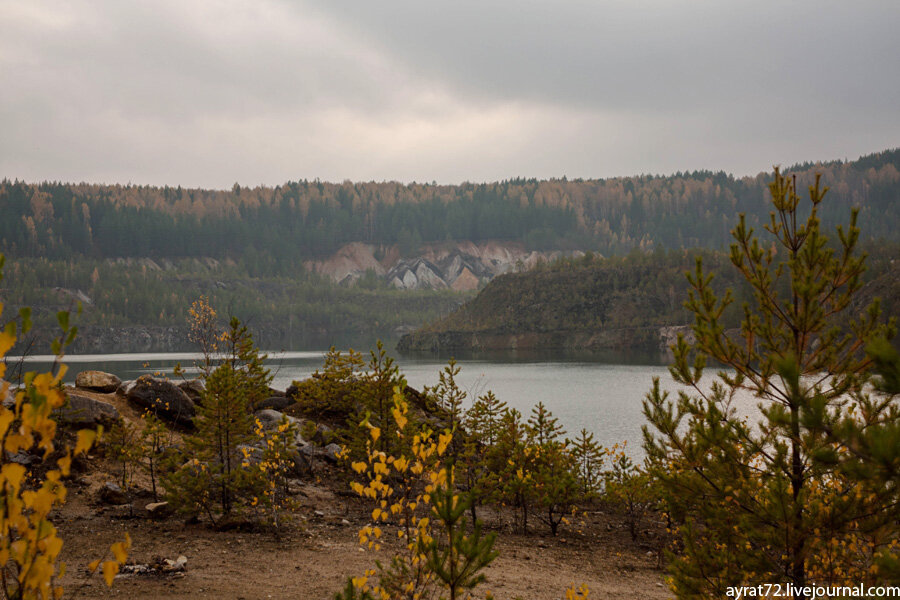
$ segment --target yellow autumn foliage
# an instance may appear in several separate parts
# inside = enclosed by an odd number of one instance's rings
[[[61,598],[64,591],[58,580],[65,571],[65,565],[58,560],[64,543],[50,518],[50,512],[65,503],[67,491],[63,479],[68,476],[73,455],[87,452],[95,441],[98,432],[87,430],[78,432],[75,448],[65,448],[63,456],[52,462],[51,456],[56,450],[56,423],[51,414],[67,402],[62,383],[67,368],[61,362],[64,341],[74,339],[74,330],[68,327],[68,315],[62,312],[59,319],[63,330],[62,342],[54,345],[57,356],[57,368],[41,373],[28,372],[24,377],[24,384],[15,391],[13,404],[0,406],[0,444],[5,452],[0,452],[0,577],[3,583],[2,597],[26,600]],[[42,450],[45,464],[49,469],[41,476],[30,475],[24,466],[9,460],[18,453],[30,451],[35,448]],[[109,586],[127,556],[130,540],[126,535],[126,540],[111,547],[114,558],[103,563],[105,580]],[[11,321],[0,333],[0,360],[11,350],[17,338],[17,322]],[[10,384],[4,380],[7,365],[0,362],[0,398],[8,398]],[[27,330],[29,322],[27,311],[22,313],[23,331]],[[94,573],[101,561],[94,561],[89,570]],[[4,260],[0,254],[0,270]],[[4,307],[0,302],[0,317]]]

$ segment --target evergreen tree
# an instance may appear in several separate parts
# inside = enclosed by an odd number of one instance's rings
[[[507,408],[506,403],[497,399],[493,392],[489,391],[477,398],[470,408],[465,412],[465,420],[464,479],[468,488],[471,516],[474,522],[477,517],[477,507],[495,495],[497,480],[489,465],[489,460],[499,439],[502,417]]]
[[[449,420],[449,427],[451,431],[456,431],[462,423],[464,411],[463,405],[468,393],[460,389],[456,382],[456,378],[459,374],[461,369],[452,357],[446,366],[440,371],[438,384],[431,391],[439,407],[445,411]]]
[[[862,284],[863,259],[855,253],[859,232],[853,210],[848,228],[838,227],[836,248],[830,247],[820,230],[818,212],[825,193],[817,181],[809,188],[810,208],[802,209],[795,182],[777,171],[769,187],[774,208],[767,227],[773,242],[760,242],[742,215],[732,234],[731,262],[752,290],[752,301],[744,305],[739,337],[726,335],[721,317],[733,300],[730,292],[718,299],[700,260],[689,279],[692,289],[686,306],[696,317],[693,348],[680,337],[674,348],[673,377],[692,391],[680,393],[677,403],[670,402],[656,379],[643,408],[650,424],[645,430],[645,448],[652,474],[660,482],[684,550],[671,561],[672,588],[680,598],[723,598],[728,585],[783,582],[801,588],[807,584],[856,584],[880,579],[870,565],[886,540],[897,539],[896,486],[873,486],[816,457],[832,451],[841,454],[849,451],[844,442],[827,437],[815,424],[825,415],[858,415],[866,410],[865,393],[873,362],[861,352],[869,340],[893,334],[878,319],[878,305],[871,306],[845,327],[848,307]],[[736,396],[748,393],[759,399],[761,421],[754,426],[734,407]],[[721,371],[710,388],[700,384],[707,357],[731,369]]]
[[[485,580],[484,570],[500,553],[492,548],[496,537],[495,533],[482,535],[482,522],[475,520],[471,533],[467,531],[465,512],[468,508],[468,497],[459,495],[452,487],[452,477],[450,485],[436,490],[431,497],[433,506],[432,510],[437,532],[428,550],[427,563],[437,581],[447,590],[449,600],[459,600],[472,597],[467,593]]]
[[[378,340],[376,350],[370,351],[370,360],[368,364],[368,370],[364,378],[364,385],[357,387],[358,398],[364,414],[355,415],[352,420],[357,424],[365,420],[371,424],[382,428],[384,434],[375,442],[380,451],[388,453],[397,452],[400,441],[394,429],[388,426],[392,421],[394,388],[399,386],[402,391],[406,385],[393,358],[387,355],[382,342]]]
[[[506,402],[500,401],[491,390],[478,397],[467,412],[465,422],[467,431],[484,446],[491,447],[496,443],[498,438],[501,418],[507,407]]]
[[[560,437],[565,435],[565,431],[558,423],[558,419],[554,417],[542,402],[538,402],[532,409],[532,413],[527,422],[527,429],[530,440],[539,446],[543,446],[549,443],[554,442]]]
[[[188,461],[168,476],[166,486],[170,501],[182,511],[193,514],[204,512],[213,523],[230,516],[233,510],[245,504],[257,504],[262,475],[259,470],[245,468],[251,444],[260,438],[255,431],[256,424],[251,411],[254,404],[267,396],[271,375],[263,366],[264,355],[260,355],[247,328],[233,317],[223,343],[228,353],[224,361],[206,377],[202,401],[198,406],[194,423],[196,431],[184,438],[184,458]]]
[[[533,455],[531,476],[533,481],[534,494],[537,504],[544,510],[542,518],[550,528],[552,535],[556,536],[560,524],[564,521],[566,515],[571,513],[580,496],[578,481],[575,475],[577,467],[566,443],[554,440],[532,448]]]
[[[512,408],[505,410],[501,418],[499,433],[496,444],[488,451],[487,462],[491,479],[489,484],[495,491],[497,500],[511,505],[520,513],[519,522],[522,533],[527,533],[529,509],[534,500],[533,477],[533,450],[527,443],[527,431],[520,412]]]
[[[582,495],[586,498],[591,498],[598,490],[601,477],[601,469],[605,452],[599,444],[595,442],[593,434],[583,428],[576,439],[570,442],[572,457],[575,464],[575,474],[581,489]]]

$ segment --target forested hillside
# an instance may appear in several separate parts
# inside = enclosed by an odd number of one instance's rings
[[[84,311],[77,321],[86,328],[168,328],[167,339],[179,341],[188,306],[203,293],[223,312],[238,315],[259,329],[263,343],[285,346],[328,343],[354,336],[394,338],[404,330],[445,316],[497,273],[526,270],[555,256],[591,253],[613,259],[564,260],[531,276],[506,276],[471,305],[440,324],[441,332],[496,332],[499,345],[507,334],[629,329],[629,344],[647,343],[660,324],[682,323],[684,253],[662,251],[688,248],[725,249],[737,212],[747,213],[748,224],[759,229],[769,218],[768,174],[741,178],[700,170],[671,176],[640,176],[601,180],[517,179],[496,183],[456,185],[298,181],[275,187],[235,187],[228,191],[123,185],[0,182],[0,251],[9,261],[0,296],[11,307],[33,305],[39,330],[47,331],[57,310],[81,301]],[[877,251],[877,240],[897,241],[900,228],[900,150],[889,150],[851,161],[793,167],[802,187],[818,172],[830,190],[819,212],[825,229],[845,221],[852,206],[859,207],[862,236]],[[576,343],[621,346],[621,336]],[[171,349],[174,342],[158,341],[134,349]],[[129,339],[130,333],[119,331],[102,339]],[[159,335],[140,330],[133,335],[154,339]],[[572,344],[567,333],[553,344]],[[510,293],[509,304],[497,295]]]
[[[327,256],[349,241],[399,245],[403,253],[412,254],[421,242],[452,240],[506,240],[524,242],[529,249],[589,249],[605,254],[623,253],[636,246],[644,248],[725,247],[736,212],[745,212],[752,226],[768,218],[767,174],[738,178],[722,173],[699,171],[668,176],[639,176],[600,180],[516,179],[495,183],[454,185],[299,181],[273,187],[235,187],[229,191],[124,185],[0,182],[0,250],[13,256],[121,258],[126,257],[227,257],[244,263],[253,274],[287,273],[299,266],[304,258]],[[802,186],[811,181],[815,172],[823,173],[823,184],[830,186],[829,201],[820,215],[826,228],[844,219],[850,206],[861,206],[860,225],[867,237],[895,237],[900,221],[900,150],[890,150],[847,162],[802,165],[792,168]]]
[[[8,308],[7,317],[11,317],[20,306],[33,307],[38,342],[45,341],[56,331],[56,311],[82,309],[74,318],[81,330],[72,349],[77,352],[134,351],[168,351],[194,349],[187,337],[188,312],[193,301],[204,295],[222,315],[238,315],[252,327],[263,344],[272,349],[322,348],[334,344],[367,347],[379,338],[396,339],[404,329],[440,317],[455,309],[468,295],[450,291],[396,290],[374,280],[362,281],[350,289],[301,271],[293,277],[252,277],[238,265],[228,261],[185,259],[158,263],[149,259],[124,259],[109,262],[83,258],[63,260],[8,258],[0,290],[0,296]],[[23,338],[17,350],[22,351],[29,338]]]
[[[725,253],[713,251],[657,250],[652,253],[634,251],[623,257],[604,258],[591,255],[576,260],[562,259],[527,272],[506,274],[494,279],[474,298],[449,315],[401,338],[398,348],[404,352],[435,352],[460,353],[506,349],[567,349],[571,350],[636,349],[651,351],[664,350],[678,332],[666,329],[692,325],[691,314],[682,306],[690,288],[685,273],[694,269],[696,256],[700,254],[707,272],[717,273],[712,284],[719,294],[731,287],[736,299],[721,317],[726,327],[738,328],[742,315],[741,306],[749,297],[749,291]],[[894,260],[900,253],[900,243],[870,242],[865,245],[868,252],[866,284],[859,294],[853,310],[861,311],[876,297],[881,298],[883,312],[888,316],[900,314],[900,261]]]

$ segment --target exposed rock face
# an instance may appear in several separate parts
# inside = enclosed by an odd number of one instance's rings
[[[659,335],[660,349],[663,351],[669,351],[670,347],[676,344],[679,333],[684,336],[686,342],[690,345],[696,343],[696,338],[692,326],[686,325],[680,326],[664,326],[659,329]]]
[[[121,383],[121,380],[115,375],[101,371],[89,370],[80,372],[76,375],[75,384],[76,388],[105,393],[114,393]]]
[[[464,267],[457,278],[451,283],[451,288],[457,291],[471,291],[477,289],[480,282],[479,278],[472,273],[467,267]]]
[[[170,381],[145,375],[137,379],[127,392],[128,400],[140,407],[148,409],[154,412],[160,417],[175,423],[186,425],[191,425],[196,412],[194,403],[183,390]]]
[[[481,283],[503,273],[531,268],[542,261],[550,261],[564,255],[577,257],[584,253],[543,252],[527,251],[520,242],[486,242],[478,244],[465,241],[422,245],[417,257],[401,257],[397,246],[378,246],[356,242],[344,246],[328,259],[304,263],[307,269],[331,277],[334,281],[349,285],[353,284],[369,270],[399,289],[443,289],[450,288],[460,291],[476,290]]]
[[[67,404],[55,411],[54,415],[58,422],[75,426],[91,426],[103,423],[110,423],[120,420],[120,415],[116,407],[109,403],[70,391],[67,395]]]

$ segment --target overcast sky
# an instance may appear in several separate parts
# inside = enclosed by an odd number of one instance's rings
[[[565,0],[403,0],[156,0],[148,3],[119,0],[0,0],[0,178],[178,185],[229,188],[233,183],[273,185],[295,179],[462,182],[499,180],[517,176],[587,178],[700,169],[724,170],[741,176],[805,160],[847,159],[900,145],[900,11],[899,1]]]

